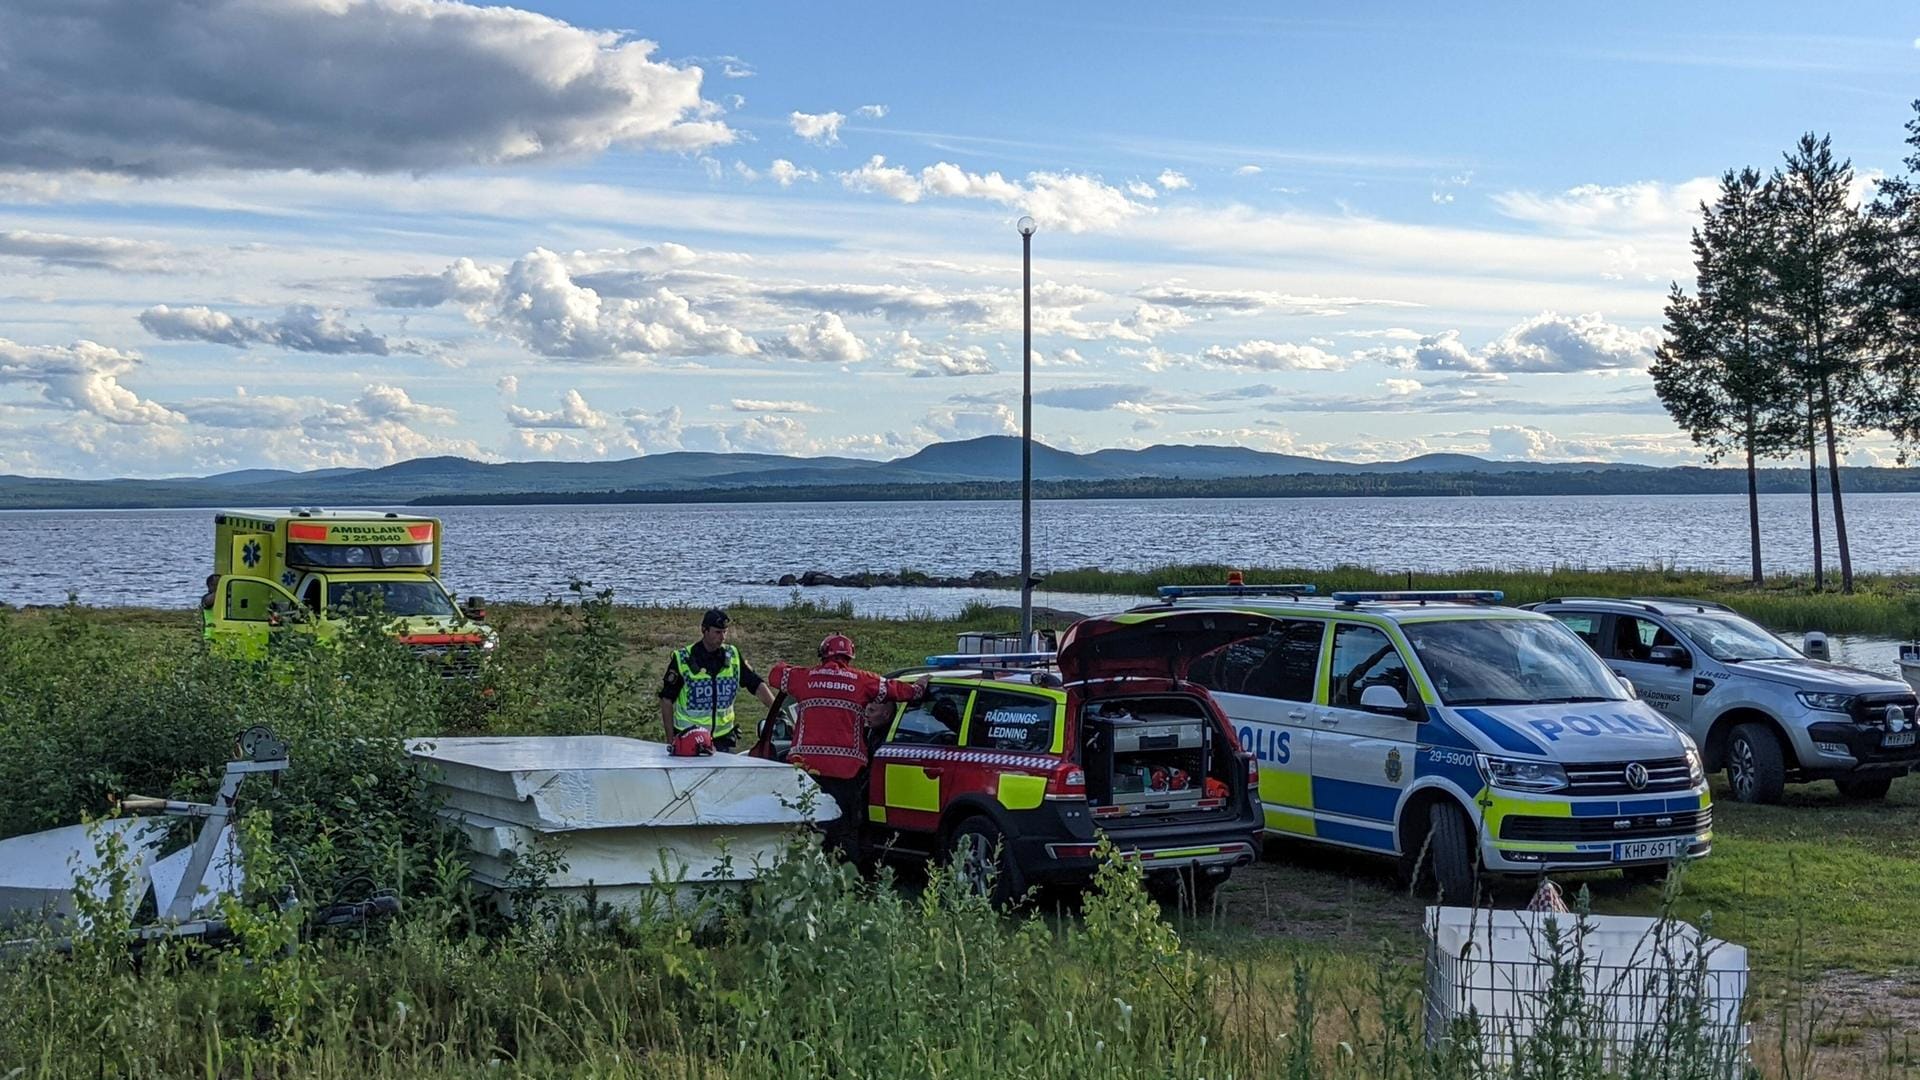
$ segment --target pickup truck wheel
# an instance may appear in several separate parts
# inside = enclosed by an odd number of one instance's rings
[[[1431,876],[1440,902],[1459,906],[1472,905],[1477,874],[1476,845],[1473,829],[1465,813],[1454,803],[1442,800],[1429,807],[1429,829],[1426,847]]]
[[[1750,723],[1736,727],[1729,738],[1726,755],[1729,786],[1736,800],[1741,802],[1771,804],[1780,802],[1784,791],[1786,770],[1784,755],[1778,738],[1770,728],[1762,724]]]
[[[972,893],[986,898],[996,907],[1005,909],[1026,893],[1023,881],[1003,833],[991,820],[981,815],[964,820],[953,832],[950,844],[950,866],[957,880]]]
[[[1841,795],[1848,800],[1859,801],[1877,801],[1885,798],[1890,789],[1893,777],[1884,776],[1875,778],[1845,779],[1835,780]]]

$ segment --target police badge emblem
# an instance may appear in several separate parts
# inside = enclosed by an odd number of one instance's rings
[[[1401,755],[1397,748],[1391,748],[1386,757],[1384,765],[1385,776],[1390,783],[1398,784],[1402,778],[1403,770]]]

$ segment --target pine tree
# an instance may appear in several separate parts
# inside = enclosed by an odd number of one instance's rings
[[[1867,389],[1861,357],[1861,278],[1856,257],[1861,219],[1851,200],[1852,169],[1849,162],[1834,159],[1829,138],[1805,135],[1787,155],[1784,169],[1776,170],[1770,186],[1779,229],[1773,272],[1778,282],[1777,315],[1792,347],[1792,367],[1804,407],[1815,530],[1816,579],[1820,578],[1817,444],[1824,439],[1843,591],[1853,591],[1853,575],[1838,460],[1841,445],[1868,422]]]
[[[1746,467],[1752,580],[1763,581],[1756,459],[1784,455],[1795,446],[1797,420],[1779,405],[1791,391],[1777,362],[1777,345],[1766,303],[1775,286],[1771,273],[1776,239],[1769,192],[1755,169],[1725,173],[1716,204],[1702,207],[1702,224],[1692,234],[1697,297],[1691,299],[1675,284],[1666,307],[1666,335],[1651,369],[1655,392],[1673,419],[1715,463],[1734,451],[1743,453]]]
[[[1906,126],[1911,154],[1905,160],[1906,175],[1880,181],[1856,250],[1865,300],[1863,328],[1872,380],[1871,424],[1892,434],[1900,448],[1902,464],[1920,440],[1920,100],[1914,101],[1915,116]]]

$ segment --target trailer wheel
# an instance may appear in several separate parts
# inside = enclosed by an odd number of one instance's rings
[[[1729,739],[1727,750],[1727,771],[1729,786],[1737,801],[1749,803],[1772,804],[1780,801],[1784,792],[1786,767],[1784,756],[1778,737],[1765,724],[1747,723],[1735,728]]]
[[[1002,830],[986,816],[973,816],[960,823],[952,834],[949,848],[951,868],[956,878],[973,894],[985,897],[996,907],[1007,908],[1025,894],[1025,885]]]
[[[1439,901],[1456,905],[1471,905],[1474,901],[1474,893],[1477,876],[1477,846],[1470,820],[1457,804],[1443,800],[1429,806],[1429,828],[1426,849],[1431,875]]]

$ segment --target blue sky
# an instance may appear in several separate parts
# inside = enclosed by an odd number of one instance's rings
[[[1687,229],[1724,168],[1771,164],[1802,131],[1830,132],[1862,181],[1898,169],[1920,77],[1920,15],[1905,4],[1487,5],[1470,12],[1378,5],[1207,5],[1204,15],[1130,4],[877,5],[545,3],[507,9],[411,0],[106,0],[77,11],[56,0],[23,0],[1,12],[0,198],[0,472],[101,477],[385,463],[437,452],[500,460],[621,457],[685,448],[896,457],[934,440],[1018,430],[1020,214],[1036,216],[1036,436],[1073,449],[1199,441],[1364,460],[1443,450],[1540,459],[1698,460],[1653,400],[1645,374],[1668,281],[1688,279]],[[1888,448],[1868,438],[1854,460],[1879,461]]]

